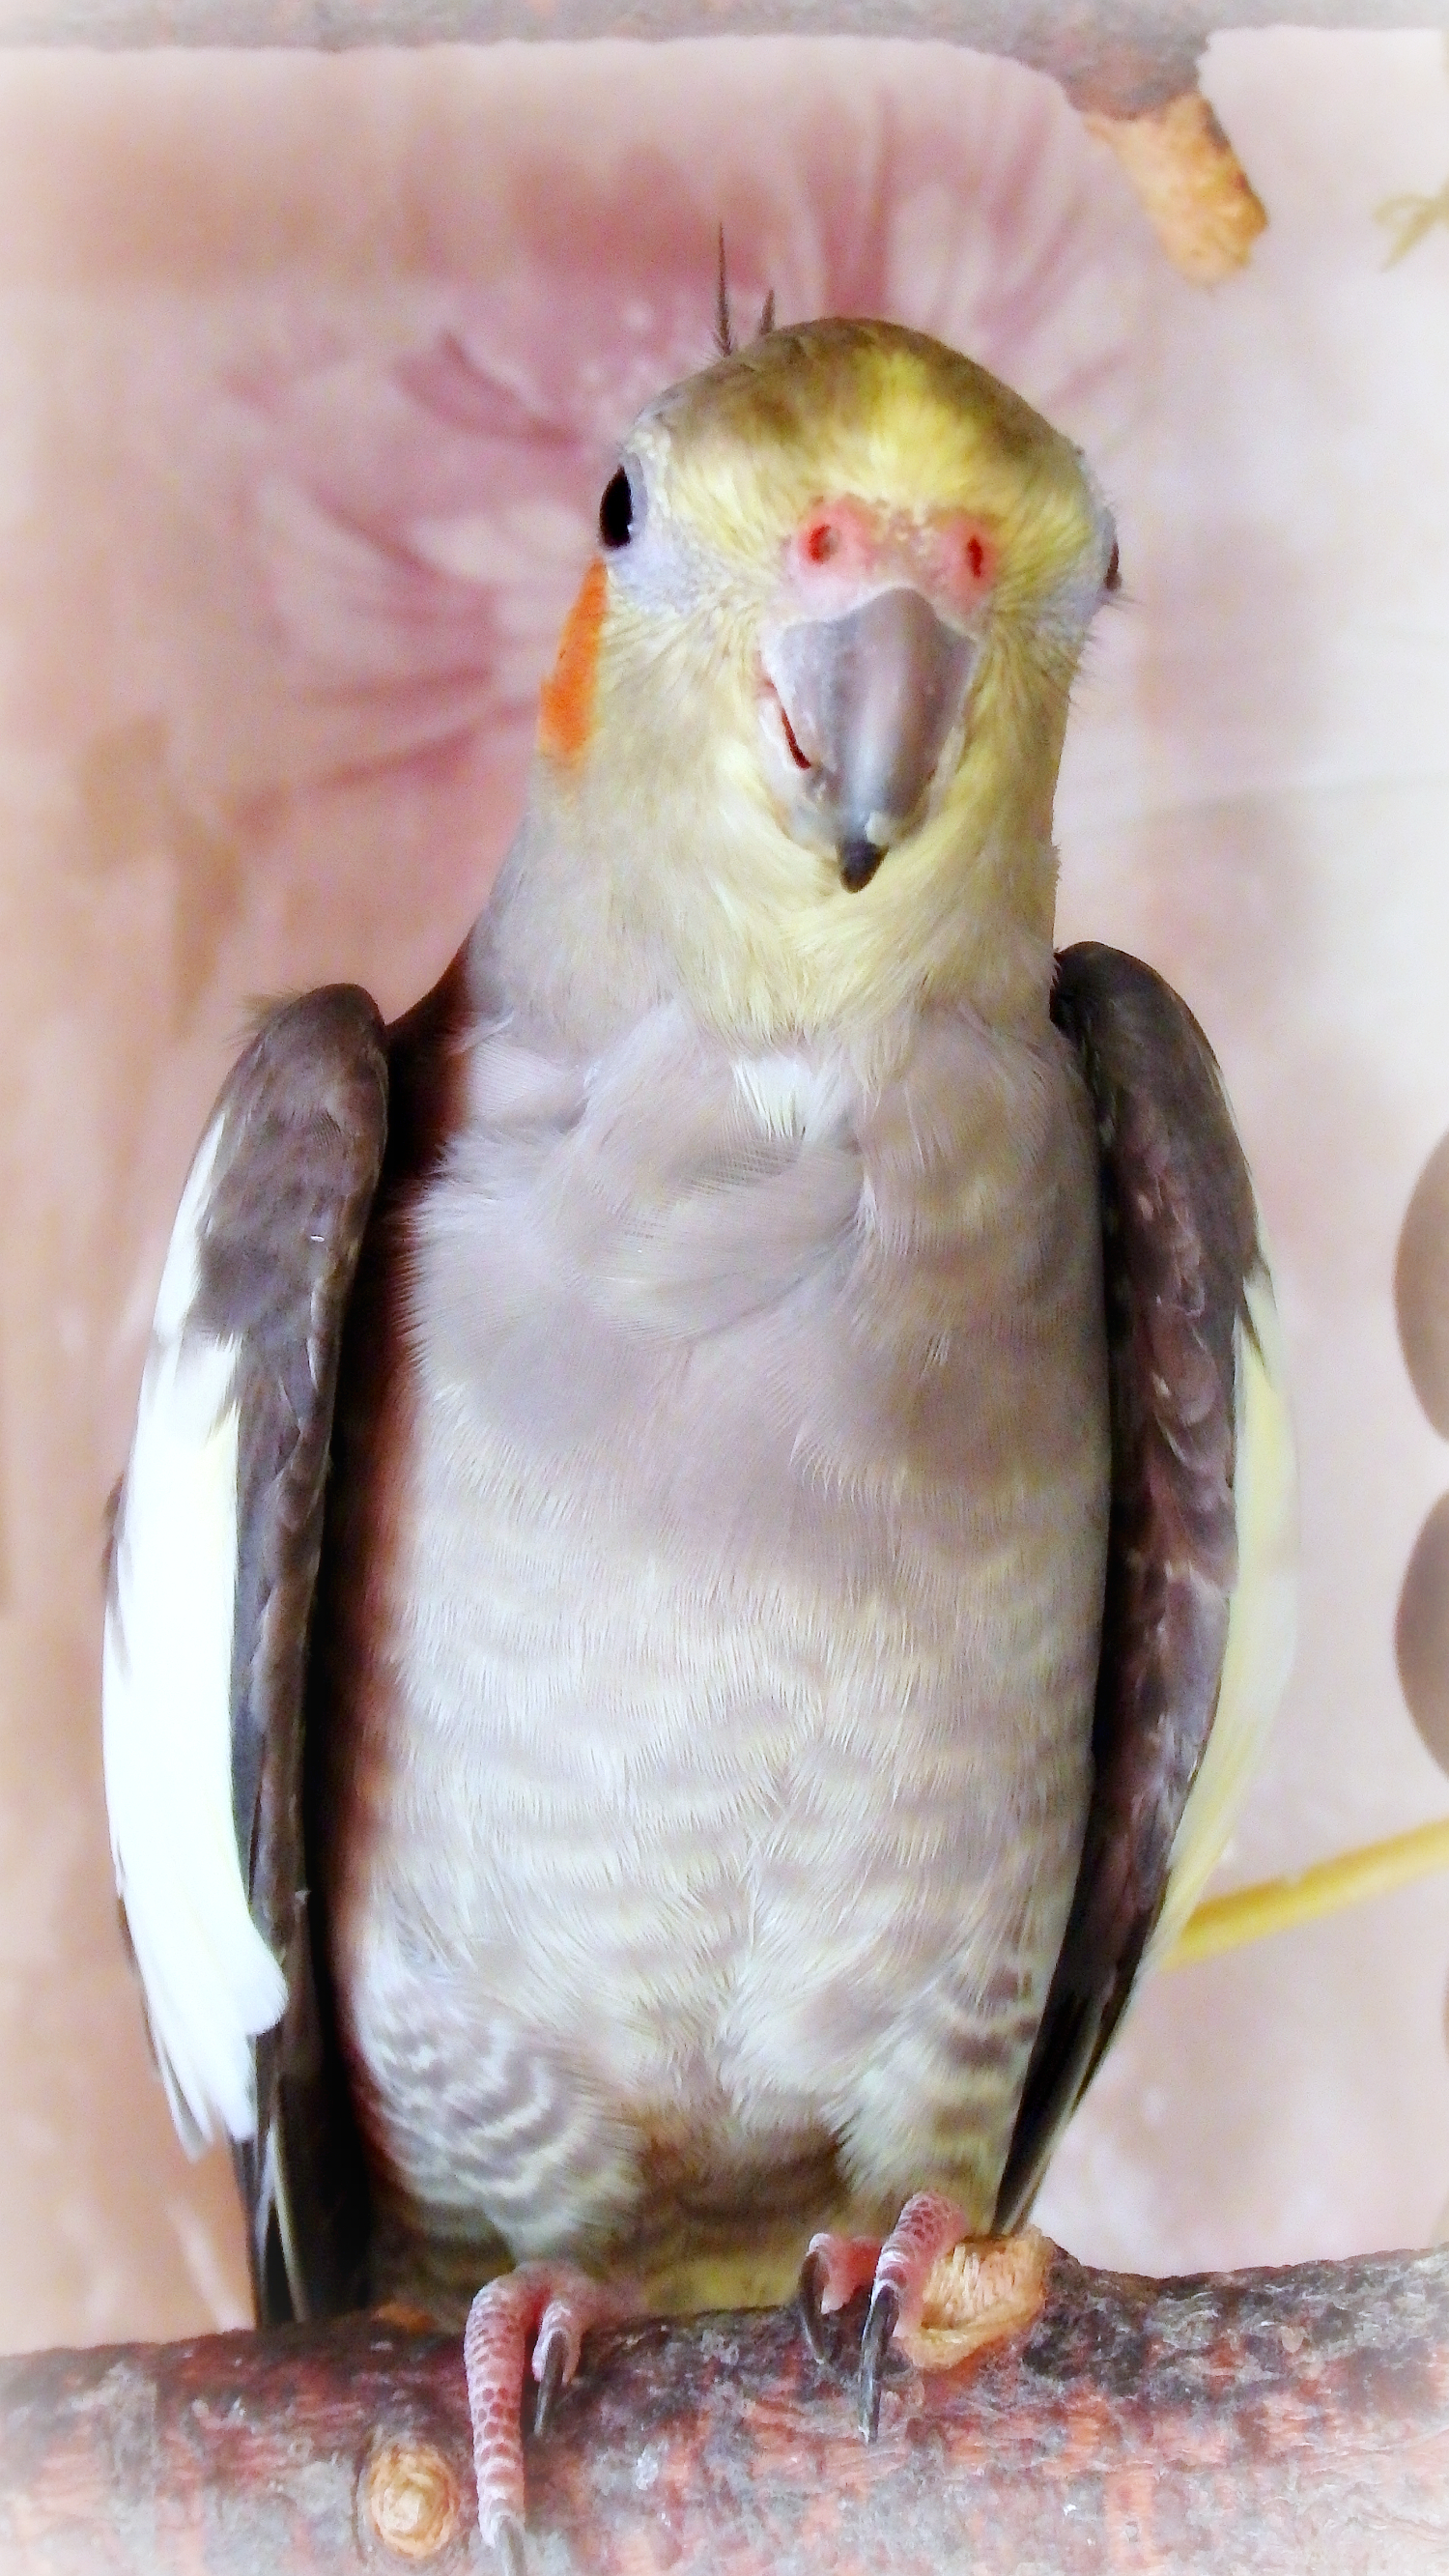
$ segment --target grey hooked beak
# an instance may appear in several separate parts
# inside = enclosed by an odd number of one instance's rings
[[[763,664],[780,702],[789,748],[800,774],[801,792],[837,849],[843,885],[857,891],[869,883],[887,850],[915,821],[950,734],[961,716],[977,653],[975,640],[944,623],[918,589],[904,585],[883,591],[837,619],[801,619],[777,629],[764,645]]]

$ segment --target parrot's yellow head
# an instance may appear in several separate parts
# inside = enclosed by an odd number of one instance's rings
[[[538,752],[526,824],[501,886],[496,923],[505,945],[525,945],[531,989],[551,993],[565,1018],[598,1026],[679,993],[714,1027],[748,1045],[830,1031],[868,1036],[919,1000],[968,1001],[993,1020],[1017,1020],[1046,1009],[1056,880],[1050,817],[1070,687],[1089,619],[1118,576],[1113,523],[1077,451],[1015,395],[964,356],[895,325],[833,320],[772,332],[656,400],[636,424],[600,503],[598,542],[541,697]]]

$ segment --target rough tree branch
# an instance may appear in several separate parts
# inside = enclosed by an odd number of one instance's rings
[[[1024,2334],[948,2374],[902,2382],[888,2395],[876,2448],[860,2443],[849,2388],[812,2362],[789,2312],[755,2312],[630,2327],[588,2340],[582,2374],[528,2460],[533,2563],[550,2576],[646,2576],[699,2569],[713,2576],[917,2576],[969,2569],[973,2576],[1117,2576],[1117,2571],[1426,2576],[1449,2565],[1449,2250],[1159,2282],[1089,2271],[1055,2253],[1040,2314]],[[459,2341],[357,2317],[327,2326],[32,2356],[0,2363],[0,2566],[16,2576],[322,2576],[424,2562],[442,2572],[481,2567]]]

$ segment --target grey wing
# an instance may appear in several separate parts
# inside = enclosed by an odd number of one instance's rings
[[[303,1718],[307,1659],[343,1321],[381,1166],[387,1118],[387,1057],[378,1010],[358,988],[335,986],[272,1011],[228,1080],[191,1169],[167,1256],[110,1553],[103,1684],[106,1785],[117,1880],[157,2055],[179,2130],[192,2150],[219,2134],[229,2137],[250,2219],[250,2254],[259,2315],[274,2316],[345,2305],[356,2292],[366,2224],[360,2166],[311,1946],[303,1838]]]
[[[1295,1492],[1291,1429],[1282,1387],[1274,1309],[1251,1183],[1212,1052],[1190,1011],[1156,973],[1121,952],[1086,943],[1060,955],[1052,1016],[1078,1050],[1098,1121],[1112,1433],[1112,1495],[1103,1630],[1093,1732],[1094,1782],[1073,1904],[1030,2064],[996,2210],[998,2228],[1016,2225],[1030,2204],[1061,2131],[1104,2054],[1144,1964],[1171,1944],[1218,1857],[1286,1677],[1292,1649]]]

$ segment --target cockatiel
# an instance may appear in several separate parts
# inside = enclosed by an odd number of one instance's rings
[[[545,687],[527,811],[490,903],[438,988],[390,1031],[359,989],[315,992],[270,1014],[230,1078],[191,1169],[166,1262],[112,1551],[105,1649],[106,1766],[116,1868],[159,2061],[182,2133],[233,2141],[264,2319],[404,2295],[442,2315],[479,2287],[466,2336],[484,2535],[522,2564],[520,2394],[529,2358],[548,2401],[600,2315],[776,2297],[801,2266],[807,2326],[869,2281],[860,2406],[872,2432],[889,2343],[930,2358],[927,2282],[939,2255],[1016,2226],[1152,1948],[1170,1940],[1209,1870],[1286,1666],[1291,1456],[1255,1202],[1211,1053],[1187,1009],[1146,966],[1096,945],[1053,956],[1052,799],[1074,668],[1119,561],[1110,513],[1073,446],[974,363],[904,328],[836,320],[767,332],[646,410],[601,498],[598,540]]]

